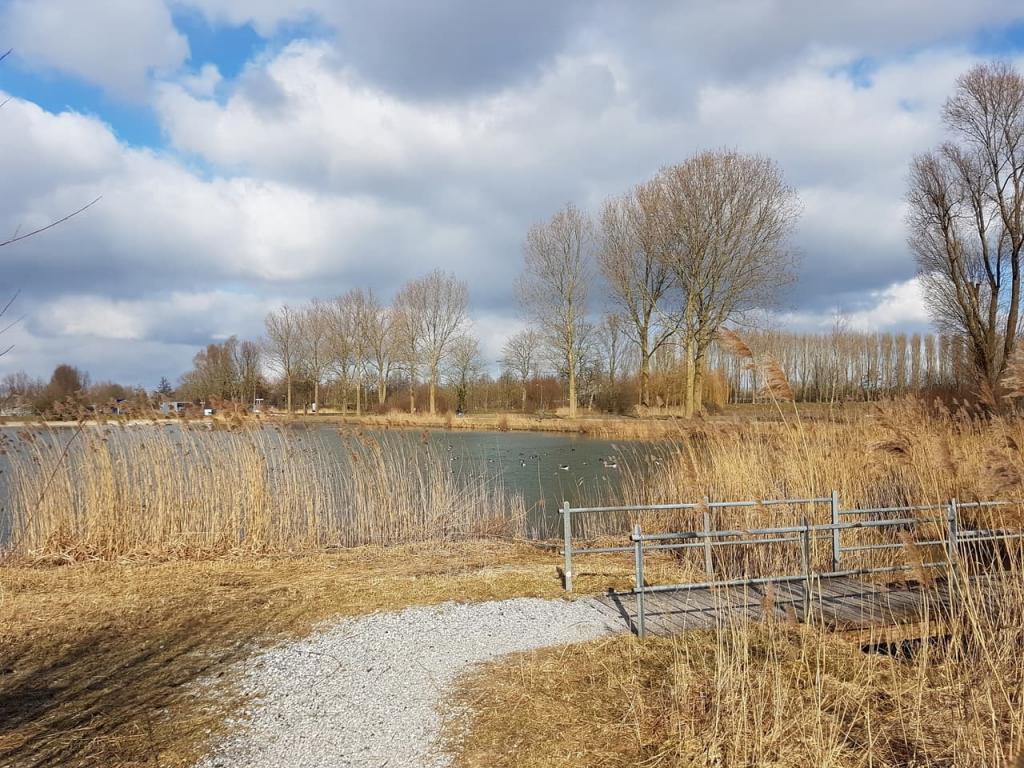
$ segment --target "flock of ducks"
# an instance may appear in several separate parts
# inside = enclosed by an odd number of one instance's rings
[[[604,469],[618,469],[618,460],[614,457],[598,457],[598,460]],[[519,457],[520,465],[524,468],[528,466],[528,460],[536,461],[540,459],[540,455],[536,453],[527,456],[524,452],[520,452]],[[450,454],[449,459],[450,462],[455,462],[456,458],[453,452],[453,445],[450,443],[446,446]],[[560,463],[558,468],[562,471],[569,471],[572,467],[567,463]],[[495,463],[496,457],[488,457],[488,463]],[[570,447],[570,452],[576,452],[576,447]],[[583,461],[581,466],[587,466],[587,462]]]

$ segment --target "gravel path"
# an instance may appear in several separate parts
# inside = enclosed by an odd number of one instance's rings
[[[503,601],[410,608],[403,611],[338,620],[307,639],[261,653],[246,664],[243,686],[259,696],[237,726],[239,731],[200,765],[204,768],[337,768],[350,766],[420,768],[446,766],[450,762],[436,747],[446,695],[453,681],[471,665],[509,653],[547,646],[589,640],[622,628],[612,626],[606,616],[588,600],[567,601],[522,598]]]

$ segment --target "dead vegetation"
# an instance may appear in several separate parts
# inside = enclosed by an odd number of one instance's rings
[[[0,765],[39,768],[54,766],[190,766],[224,728],[224,719],[239,702],[232,686],[232,665],[265,644],[303,635],[324,618],[454,600],[468,601],[528,596],[555,597],[561,590],[550,554],[530,546],[487,542],[354,549],[301,556],[236,557],[151,563],[85,562],[59,568],[9,562],[0,569]]]
[[[483,667],[461,684],[460,697],[471,713],[468,722],[452,721],[449,737],[461,768],[633,766],[663,767],[730,766],[832,766],[836,768],[931,766],[1017,766],[1021,752],[1024,622],[1024,588],[1015,567],[999,600],[984,599],[982,591],[971,591],[952,610],[952,618],[881,654],[814,626],[756,622],[738,617],[718,631],[699,630],[667,639],[623,637],[524,654]]]

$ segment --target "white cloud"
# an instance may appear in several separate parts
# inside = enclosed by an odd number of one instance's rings
[[[140,100],[147,94],[149,75],[175,71],[189,55],[188,41],[174,26],[170,12],[162,0],[103,0],[99,2],[83,2],[79,0],[12,0],[0,14],[0,26],[4,29],[7,42],[13,45],[18,56],[31,64],[54,69],[102,86],[120,97]]]
[[[182,74],[186,53],[158,2],[140,0],[112,28],[139,31],[125,50],[98,52],[82,7],[63,0],[13,1],[2,14],[28,30],[25,58],[96,81],[119,93],[149,92],[170,151],[127,148],[100,119],[70,112],[54,115],[15,98],[0,118],[0,141],[7,159],[0,181],[0,233],[45,223],[101,193],[104,200],[87,214],[4,255],[23,289],[30,348],[19,358],[50,369],[56,350],[89,350],[120,372],[164,345],[179,359],[207,339],[259,333],[262,314],[273,302],[341,292],[356,285],[371,285],[386,299],[401,282],[439,266],[468,281],[485,356],[496,359],[505,335],[518,328],[511,285],[521,266],[521,244],[528,226],[571,199],[595,211],[605,197],[702,148],[727,146],[771,155],[803,197],[798,240],[805,262],[786,322],[798,327],[827,327],[832,310],[843,309],[852,328],[879,329],[927,323],[904,240],[903,195],[909,158],[940,141],[939,106],[974,56],[949,45],[906,53],[916,47],[972,31],[1007,14],[1005,5],[985,0],[969,14],[960,4],[942,3],[947,12],[923,13],[921,2],[824,9],[816,3],[735,0],[727,14],[718,7],[673,4],[646,15],[629,12],[623,28],[596,28],[626,11],[611,3],[587,12],[569,42],[523,77],[440,101],[387,88],[364,66],[347,58],[344,37],[294,42],[256,56],[237,77],[226,81],[213,63]],[[213,23],[254,23],[267,35],[287,21],[340,18],[325,0],[241,3],[234,0],[177,0],[175,7],[199,7]],[[849,65],[871,55],[866,78],[849,76]],[[73,23],[88,42],[62,45]],[[170,73],[154,87],[147,74],[156,68]]]
[[[208,63],[203,65],[197,73],[183,76],[177,81],[189,93],[200,98],[210,98],[214,96],[217,88],[224,79],[216,65]]]
[[[845,314],[844,319],[849,328],[860,331],[891,330],[910,327],[918,327],[928,324],[929,318],[921,286],[918,279],[914,278],[903,282],[896,283],[882,290],[870,292],[868,301],[873,302],[873,306]]]

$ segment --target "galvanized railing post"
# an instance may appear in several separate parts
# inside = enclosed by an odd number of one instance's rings
[[[958,502],[956,498],[952,498],[949,503],[947,511],[947,524],[948,528],[947,537],[947,555],[951,566],[956,562],[958,551],[959,528],[958,519]]]
[[[703,524],[704,534],[704,554],[706,575],[709,581],[714,580],[714,569],[711,534],[712,530],[711,525],[711,514],[709,504],[709,500],[706,496],[704,499]]]
[[[811,596],[811,559],[810,528],[807,517],[803,517],[801,523],[803,528],[800,534],[801,540],[801,556],[804,581],[803,599],[804,609],[804,622],[810,622]]]
[[[644,575],[643,548],[641,526],[637,523],[634,528],[632,537],[634,544],[635,572],[635,588],[637,621],[636,626],[638,637],[642,639],[645,634]]]
[[[572,523],[570,502],[564,501],[562,510],[563,522],[563,542],[564,564],[563,572],[564,586],[565,591],[571,592],[573,588],[572,557]]]
[[[841,530],[838,526],[840,519],[839,493],[832,489],[830,497],[831,522],[834,527],[832,531],[832,569],[833,573],[838,572],[841,564]]]

